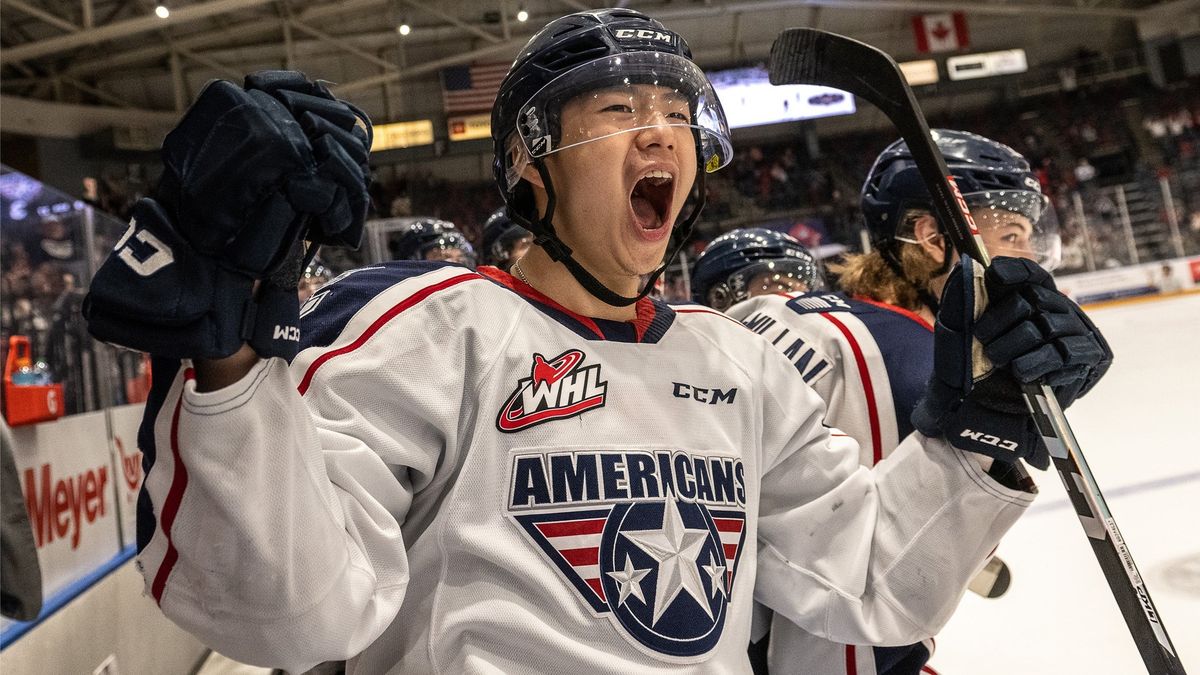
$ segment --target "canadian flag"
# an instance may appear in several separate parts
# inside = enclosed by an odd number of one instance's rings
[[[969,37],[965,15],[960,12],[918,15],[913,17],[913,27],[918,52],[922,53],[954,51],[968,47]]]

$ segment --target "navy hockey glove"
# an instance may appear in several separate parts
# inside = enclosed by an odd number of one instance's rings
[[[299,335],[297,275],[289,288],[278,277],[288,274],[292,254],[254,291],[254,278],[224,268],[211,256],[200,254],[180,236],[161,207],[152,199],[142,199],[135,206],[130,227],[94,278],[82,309],[90,333],[99,340],[170,358],[220,358],[234,353],[247,341],[260,356],[291,358],[297,352]]]
[[[317,243],[359,244],[366,213],[368,180],[365,166],[370,144],[369,122],[361,112],[333,98],[321,83],[310,83],[299,73],[269,72],[248,76],[245,91],[228,82],[211,82],[163,143],[164,172],[153,198],[138,202],[130,228],[94,278],[83,311],[96,338],[157,355],[181,358],[216,358],[232,354],[246,341],[262,356],[293,357],[298,345],[296,279],[288,280],[298,263],[301,237]],[[255,280],[265,281],[252,297]]]
[[[935,329],[935,369],[924,398],[918,404],[911,417],[915,427],[928,436],[944,436],[953,446],[1013,463],[1020,457],[1041,470],[1049,467],[1049,456],[1034,425],[1021,392],[1021,382],[1043,382],[1050,385],[1064,408],[1092,387],[1105,374],[1113,355],[1102,335],[1075,304],[1056,290],[1049,274],[1028,260],[998,257],[984,273],[976,262],[964,256],[962,264],[952,271],[945,287]]]

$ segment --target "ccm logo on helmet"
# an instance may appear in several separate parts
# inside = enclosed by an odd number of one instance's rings
[[[672,34],[646,29],[616,29],[613,34],[619,39],[631,39],[633,38],[658,41],[670,44],[674,42]]]

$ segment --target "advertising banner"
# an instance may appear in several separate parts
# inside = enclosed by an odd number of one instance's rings
[[[48,597],[106,564],[121,552],[117,505],[115,501],[117,477],[113,475],[104,410],[66,417],[56,421],[12,429],[14,456],[33,530],[43,582],[43,597]]]

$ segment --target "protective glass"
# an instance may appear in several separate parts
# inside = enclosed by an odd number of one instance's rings
[[[570,70],[548,83],[523,106],[518,114],[517,128],[523,148],[510,174],[510,188],[514,176],[519,179],[521,159],[540,158],[565,149],[624,133],[657,127],[670,127],[686,133],[699,147],[704,170],[713,172],[728,164],[732,157],[732,147],[725,115],[715,92],[701,70],[685,57],[659,52],[634,52],[597,59]],[[564,115],[564,106],[570,103],[569,113]]]
[[[753,297],[775,293],[803,292],[823,289],[825,285],[823,276],[817,266],[808,260],[796,259],[784,259],[758,262],[735,272],[709,290],[708,297],[709,305],[715,309],[722,311],[737,303]]]
[[[995,190],[965,194],[965,199],[990,255],[1027,258],[1034,261],[1047,270],[1054,270],[1061,262],[1062,250],[1059,222],[1053,206],[1047,198],[1039,193],[1021,190]]]

